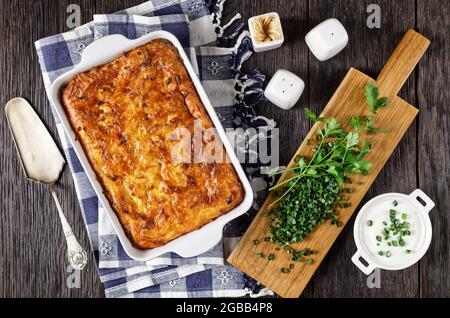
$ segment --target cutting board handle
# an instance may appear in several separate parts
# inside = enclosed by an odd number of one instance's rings
[[[377,78],[377,83],[380,90],[380,94],[389,98],[396,96],[407,79],[427,49],[430,44],[430,40],[429,40],[419,33],[411,29],[409,29],[406,33]]]

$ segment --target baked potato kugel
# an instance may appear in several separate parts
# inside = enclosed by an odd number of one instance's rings
[[[173,135],[180,128],[194,135],[194,120],[200,121],[204,130],[214,127],[198,95],[190,77],[175,46],[166,40],[157,39],[126,53],[109,63],[79,74],[67,83],[62,92],[62,100],[72,126],[111,205],[132,242],[137,248],[153,248],[161,246],[178,237],[199,228],[231,210],[242,202],[244,195],[243,187],[232,165],[225,160],[221,162],[210,162],[201,156],[200,162],[180,163],[172,158],[173,150],[181,141]],[[209,143],[218,143],[226,157],[225,151],[218,137],[203,141],[203,147],[207,147]]]

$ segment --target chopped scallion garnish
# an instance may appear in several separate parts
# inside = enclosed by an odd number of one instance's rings
[[[390,215],[389,213],[391,219],[394,218],[395,218],[396,214],[396,210],[391,209],[390,211]]]

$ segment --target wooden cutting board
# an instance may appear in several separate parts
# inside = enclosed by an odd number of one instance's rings
[[[345,188],[351,187],[353,191],[350,195],[350,207],[339,209],[338,215],[342,226],[338,227],[326,221],[317,227],[303,242],[292,245],[295,249],[309,248],[314,251],[313,259],[314,263],[309,265],[292,261],[288,254],[282,250],[276,251],[276,245],[263,240],[268,234],[268,218],[263,216],[270,204],[276,198],[270,194],[257,215],[235,249],[228,258],[228,262],[283,297],[298,297],[302,292],[337,238],[340,233],[351,217],[371,185],[418,113],[417,109],[397,96],[399,91],[430,44],[429,40],[413,30],[408,30],[391,57],[381,72],[376,82],[379,88],[380,96],[386,96],[389,100],[388,106],[379,110],[377,115],[372,116],[376,122],[376,126],[386,129],[388,133],[379,133],[372,136],[363,136],[372,143],[372,148],[366,159],[374,165],[368,176],[351,175],[352,184]],[[321,117],[334,117],[345,125],[352,116],[370,115],[364,94],[364,89],[367,83],[373,79],[358,70],[351,68],[321,114]],[[310,157],[312,153],[311,146],[307,145],[307,140],[315,136],[319,125],[315,124],[294,156],[300,155]],[[275,260],[270,261],[266,258],[260,259],[255,256],[261,252],[267,255],[273,252],[276,256]],[[287,275],[279,270],[291,263],[296,266]],[[257,238],[261,241],[257,246],[252,242]],[[283,174],[278,182],[286,179],[287,175]],[[296,165],[292,159],[288,167]]]

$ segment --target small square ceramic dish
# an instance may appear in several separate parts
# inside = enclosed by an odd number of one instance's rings
[[[284,41],[284,36],[283,32],[280,18],[277,12],[272,12],[261,15],[252,17],[248,20],[248,22],[253,48],[256,53],[263,52],[281,47]]]
[[[121,35],[113,35],[102,38],[94,42],[83,51],[81,62],[75,68],[56,79],[52,86],[50,99],[59,117],[71,143],[100,201],[110,218],[114,228],[125,251],[132,258],[139,261],[146,261],[169,252],[173,252],[183,257],[191,257],[199,255],[214,247],[221,239],[224,225],[248,211],[253,201],[253,191],[219,120],[190,62],[181,45],[173,34],[163,31],[155,31],[135,40],[130,40]],[[124,53],[156,39],[164,39],[170,42],[175,46],[192,81],[197,91],[198,95],[215,127],[241,183],[244,190],[244,199],[238,206],[197,230],[183,235],[160,247],[149,249],[139,249],[135,247],[127,236],[117,216],[103,192],[103,187],[98,181],[81,144],[77,139],[61,100],[61,92],[67,83],[78,74],[107,63],[115,59]]]

